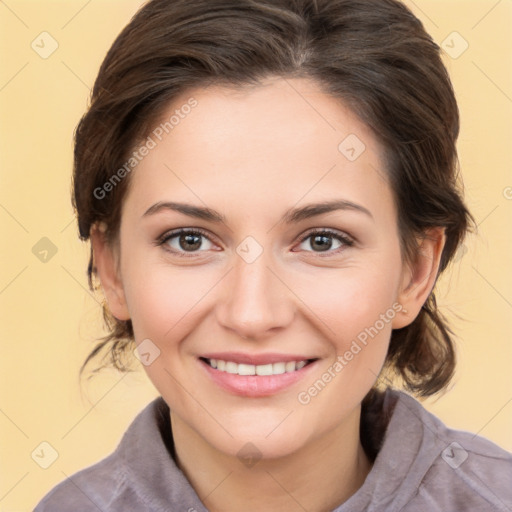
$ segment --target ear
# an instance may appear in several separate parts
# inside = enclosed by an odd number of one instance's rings
[[[414,262],[404,265],[404,270],[402,274],[402,280],[397,301],[404,307],[400,314],[395,316],[392,323],[392,329],[398,329],[407,326],[416,318],[431,292],[436,282],[441,256],[446,240],[445,231],[445,227],[437,227],[426,230],[423,236],[418,240],[419,245],[416,257]]]
[[[130,319],[119,269],[119,250],[108,241],[105,235],[105,226],[102,224],[96,224],[91,228],[90,237],[92,246],[94,267],[100,280],[101,286],[107,302],[109,310],[116,319],[121,320],[128,320]]]

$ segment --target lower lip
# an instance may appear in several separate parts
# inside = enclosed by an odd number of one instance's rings
[[[300,369],[293,372],[285,373],[277,375],[261,376],[252,375],[250,376],[243,376],[213,369],[209,364],[199,359],[199,363],[206,371],[212,380],[220,387],[236,395],[250,397],[263,397],[273,395],[291,386],[309,374],[318,361],[314,361]]]

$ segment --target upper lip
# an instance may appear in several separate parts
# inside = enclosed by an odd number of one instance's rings
[[[222,352],[220,353],[210,353],[201,355],[200,358],[228,361],[240,364],[263,365],[281,362],[302,361],[306,361],[317,358],[308,356],[291,354],[268,353],[264,354],[249,354],[237,352]]]

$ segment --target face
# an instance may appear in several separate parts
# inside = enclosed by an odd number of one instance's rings
[[[373,385],[383,365],[392,329],[410,323],[400,311],[411,273],[402,265],[395,206],[384,168],[383,151],[372,132],[338,100],[324,94],[315,83],[304,79],[272,79],[257,87],[236,92],[221,88],[196,89],[179,98],[162,117],[167,120],[193,97],[196,102],[169,132],[155,131],[149,135],[155,144],[134,170],[122,211],[116,277],[107,288],[111,310],[120,319],[131,318],[148,376],[169,405],[174,418],[219,451],[233,455],[250,441],[268,458],[289,454],[326,434],[356,421],[362,399]]]

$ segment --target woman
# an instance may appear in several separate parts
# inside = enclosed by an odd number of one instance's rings
[[[90,282],[97,276],[108,304],[104,313],[111,333],[93,351],[82,368],[105,350],[113,366],[123,371],[133,350],[161,395],[133,421],[113,455],[63,481],[40,502],[35,511],[83,510],[136,511],[352,511],[511,510],[512,455],[481,437],[447,428],[407,393],[390,388],[390,377],[400,376],[405,389],[421,398],[445,390],[456,367],[452,334],[436,305],[433,288],[473,223],[456,184],[456,141],[460,123],[452,87],[436,46],[417,19],[399,1],[386,0],[153,0],[144,6],[116,40],[101,66],[89,109],[76,130],[74,196],[81,238],[91,240]]]

